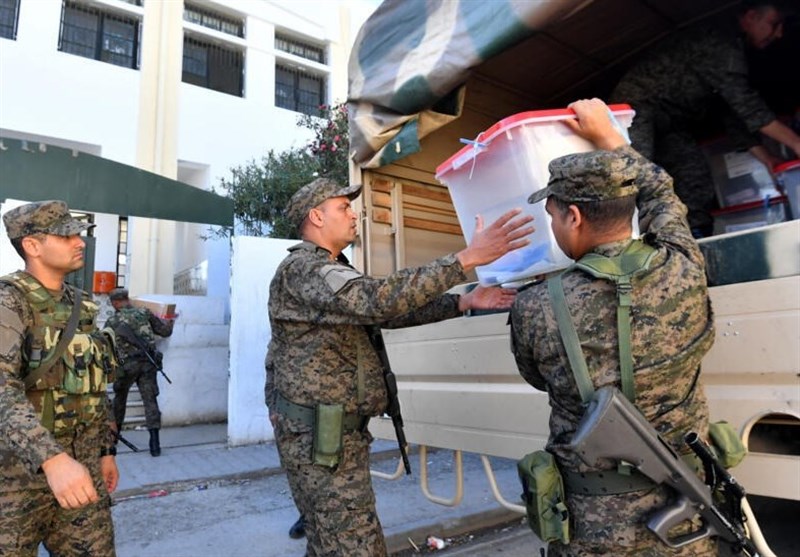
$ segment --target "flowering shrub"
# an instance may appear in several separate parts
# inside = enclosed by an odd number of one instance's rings
[[[306,115],[299,117],[298,124],[314,131],[314,138],[308,145],[309,152],[316,158],[319,169],[319,174],[328,176],[345,185],[349,180],[348,160],[349,150],[348,116],[346,103],[332,105],[320,105],[319,110],[319,115],[315,117]]]
[[[318,116],[304,115],[298,118],[298,125],[312,130],[314,137],[309,143],[302,147],[277,153],[271,149],[260,161],[252,160],[231,169],[231,179],[221,179],[219,186],[221,194],[234,199],[235,233],[255,236],[267,236],[275,238],[298,238],[297,232],[285,217],[285,210],[291,196],[301,187],[319,176],[328,176],[344,185],[349,182],[348,158],[349,148],[348,117],[346,104],[320,105]],[[229,236],[234,234],[234,229],[224,228],[211,232],[212,236]]]

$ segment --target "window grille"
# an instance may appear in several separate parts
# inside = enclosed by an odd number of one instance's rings
[[[279,50],[319,63],[325,64],[325,51],[323,47],[306,42],[298,40],[288,36],[280,34],[276,34],[275,41],[275,47]]]
[[[318,117],[320,105],[326,104],[326,77],[309,73],[299,68],[291,68],[286,66],[276,65],[275,106]]]
[[[184,35],[183,64],[182,81],[221,92],[243,97],[243,84],[244,54],[239,50],[198,40]]]
[[[20,0],[0,0],[0,37],[13,40],[16,40],[19,11],[19,6]]]
[[[72,54],[130,68],[138,68],[139,42],[139,23],[138,19],[115,14],[67,0],[63,4],[59,50]]]
[[[208,9],[185,3],[184,10],[184,20],[199,25],[241,38],[244,38],[244,26],[243,19],[225,15]]]
[[[119,217],[118,243],[117,254],[116,277],[116,287],[126,287],[127,257],[128,231],[128,217]]]

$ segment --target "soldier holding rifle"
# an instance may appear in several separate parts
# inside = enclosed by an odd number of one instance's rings
[[[367,429],[369,418],[385,413],[388,404],[385,371],[376,346],[371,343],[372,326],[388,328],[417,325],[459,316],[469,308],[509,308],[515,293],[501,288],[478,288],[462,296],[445,294],[446,290],[468,280],[466,273],[478,265],[488,264],[508,252],[527,245],[531,217],[518,217],[519,210],[511,211],[484,229],[481,218],[470,246],[419,268],[404,269],[382,279],[367,277],[349,265],[342,251],[356,239],[358,217],[349,203],[360,194],[361,185],[345,186],[321,177],[300,189],[291,199],[287,212],[298,228],[303,242],[290,248],[270,285],[269,310],[272,334],[266,361],[266,399],[282,463],[285,467],[295,503],[305,518],[308,556],[382,557],[388,553],[377,514],[369,470],[369,446],[372,438]]]
[[[157,373],[161,372],[169,383],[171,382],[161,368],[162,355],[155,346],[155,336],[167,337],[172,334],[174,319],[162,320],[146,308],[133,306],[130,302],[127,289],[117,288],[110,292],[109,297],[116,312],[105,324],[115,331],[120,358],[122,363],[114,383],[114,419],[120,432],[125,416],[128,393],[133,383],[137,384],[145,408],[145,423],[150,435],[149,446],[151,456],[156,457],[161,455],[159,432],[161,425],[161,415],[157,400],[158,392]]]

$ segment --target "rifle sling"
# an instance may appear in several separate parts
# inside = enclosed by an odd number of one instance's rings
[[[66,327],[63,331],[55,348],[49,359],[44,362],[37,368],[31,371],[24,379],[24,383],[26,390],[30,390],[35,386],[39,379],[43,378],[55,364],[63,353],[74,336],[80,316],[80,310],[83,293],[81,289],[71,289],[74,294],[73,307],[68,321]]]
[[[629,401],[635,402],[635,394],[631,340],[630,308],[632,303],[631,292],[631,276],[648,269],[657,251],[641,241],[632,241],[619,256],[612,258],[593,253],[587,254],[567,270],[578,268],[598,278],[609,280],[615,284],[617,296],[617,321],[619,360],[622,392]],[[594,389],[575,327],[569,311],[562,283],[564,272],[548,279],[547,286],[562,339],[582,401],[587,405],[591,399]]]

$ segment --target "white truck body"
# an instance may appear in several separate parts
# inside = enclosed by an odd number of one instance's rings
[[[388,164],[375,163],[376,159],[352,166],[352,180],[364,185],[357,206],[361,213],[360,236],[354,250],[354,264],[371,275],[382,276],[401,268],[422,264],[465,245],[448,190],[434,179],[436,167],[461,148],[460,138],[472,138],[499,120],[520,111],[564,107],[570,99],[591,94],[597,78],[618,70],[611,61],[601,68],[583,68],[587,55],[560,54],[554,47],[583,32],[595,33],[583,41],[596,47],[592,53],[601,59],[604,48],[630,56],[654,39],[730,5],[713,1],[702,6],[683,2],[672,5],[681,15],[671,29],[656,26],[639,12],[603,12],[601,6],[614,11],[609,2],[574,2],[569,15],[543,16],[542,30],[473,67],[458,94],[463,103],[457,116],[434,131],[419,132],[419,150]],[[751,494],[800,500],[800,278],[800,221],[796,220],[759,229],[711,238],[700,242],[710,264],[710,293],[716,314],[717,338],[703,365],[702,381],[708,397],[712,419],[732,422],[751,452],[733,472]],[[409,443],[514,458],[543,447],[548,435],[549,406],[546,393],[537,391],[520,378],[510,351],[506,312],[458,318],[435,324],[401,330],[383,331],[392,366],[397,376],[407,438]],[[395,438],[389,419],[372,421],[370,429],[377,437]],[[536,74],[536,67],[560,56],[557,73]],[[632,0],[625,5],[647,10],[648,6]]]

